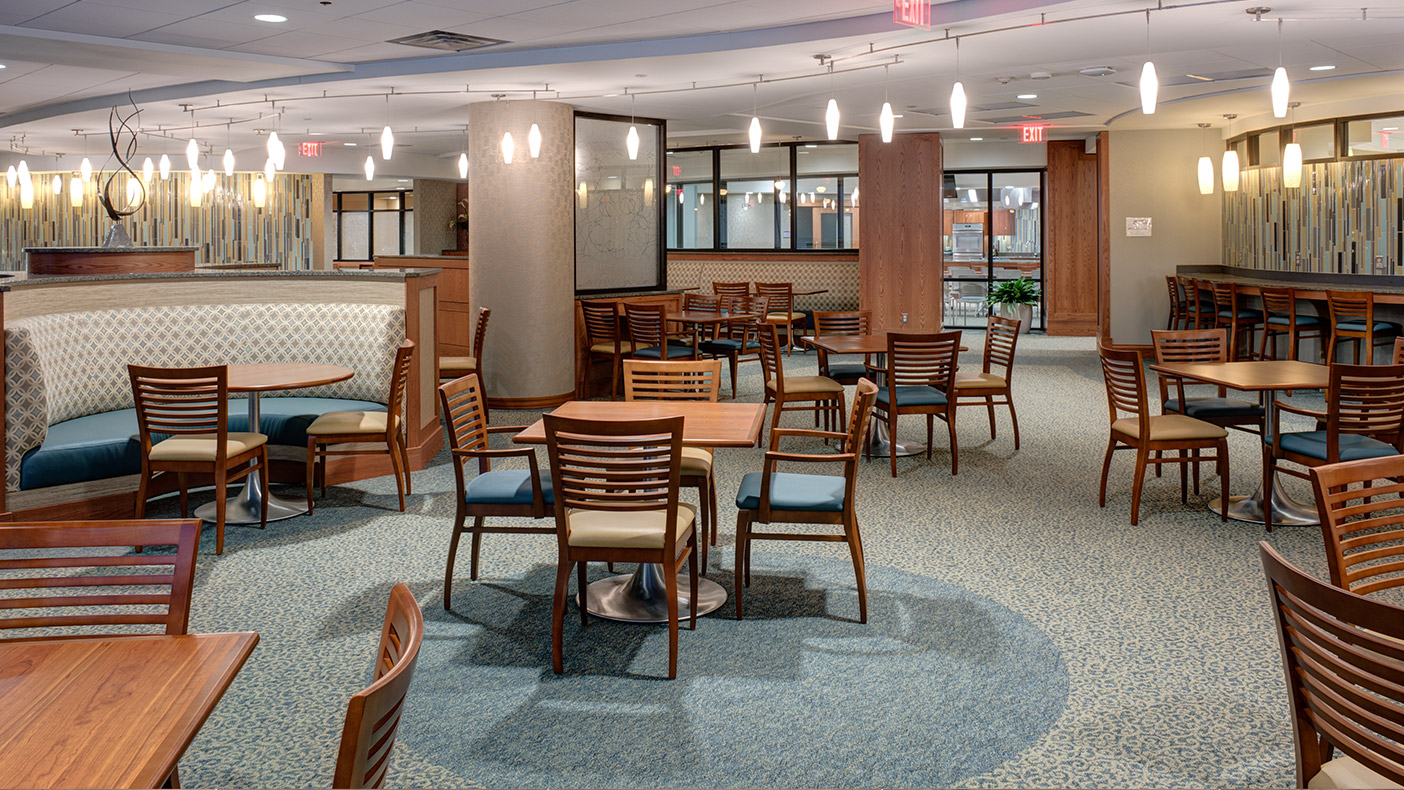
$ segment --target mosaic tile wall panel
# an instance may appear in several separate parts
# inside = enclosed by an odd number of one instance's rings
[[[1307,164],[1304,168],[1301,188],[1283,189],[1280,168],[1259,168],[1242,171],[1239,192],[1225,194],[1224,229],[1224,265],[1291,272],[1404,275],[1404,158]]]
[[[197,246],[196,265],[219,263],[276,263],[285,268],[309,269],[313,254],[313,235],[321,224],[314,221],[313,204],[316,177],[303,174],[279,174],[270,185],[264,209],[254,208],[251,195],[256,173],[237,172],[232,176],[218,175],[215,192],[204,194],[201,208],[189,206],[189,175],[174,170],[166,182],[154,177],[148,205],[124,221],[135,245]],[[82,208],[70,208],[67,172],[60,173],[64,180],[62,195],[55,195],[50,184],[54,173],[34,173],[34,208],[21,209],[18,185],[11,189],[0,180],[0,268],[19,271],[25,268],[23,248],[30,246],[99,246],[111,223],[97,201],[94,183],[87,184]],[[117,186],[125,191],[125,181],[119,177]]]

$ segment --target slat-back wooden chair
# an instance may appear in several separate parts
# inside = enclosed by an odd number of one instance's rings
[[[1181,289],[1178,278],[1167,274],[1166,279],[1169,298],[1169,305],[1166,329],[1172,330],[1180,328],[1188,322],[1188,306],[1185,299],[1185,295]]]
[[[1020,436],[1016,412],[1012,400],[1012,369],[1022,321],[992,315],[987,321],[982,369],[979,373],[964,374],[957,372],[954,381],[955,407],[985,404],[989,421],[991,441],[996,438],[995,407],[1002,404],[1009,408],[1013,430],[1015,450],[1020,449]],[[1002,368],[1002,375],[992,372],[992,367]]]
[[[1376,788],[1404,786],[1404,652],[1404,609],[1328,585],[1291,565],[1265,542],[1258,544],[1267,580],[1284,667],[1293,728],[1298,788]]]
[[[666,309],[663,305],[625,303],[624,307],[631,344],[631,359],[696,359],[699,352],[695,335],[689,343],[685,344],[670,337],[666,329]]]
[[[1280,472],[1304,479],[1309,479],[1309,473],[1285,466],[1284,462],[1310,468],[1341,462],[1399,455],[1404,444],[1404,365],[1349,365],[1339,363],[1331,365],[1326,396],[1327,411],[1323,413],[1278,402],[1274,411],[1274,424],[1269,426],[1269,441],[1265,460],[1269,473],[1264,476],[1264,501],[1268,502],[1273,490],[1273,473]],[[1314,418],[1326,426],[1320,430],[1282,433],[1279,416],[1284,411]],[[1272,531],[1271,508],[1264,508],[1266,529]]]
[[[1186,328],[1195,329],[1205,329],[1214,328],[1217,323],[1216,311],[1214,306],[1212,284],[1189,277],[1180,277],[1179,281],[1185,294],[1188,322]]]
[[[843,385],[824,376],[785,376],[776,325],[766,322],[757,322],[756,329],[761,346],[759,351],[765,380],[764,403],[774,403],[770,425],[771,431],[778,427],[783,412],[813,412],[815,425],[819,426],[822,415],[824,430],[831,430],[839,424],[846,409]]]
[[[865,335],[871,333],[871,311],[860,310],[856,311],[817,311],[813,313],[816,337],[827,335]],[[856,384],[857,380],[870,375],[871,360],[866,354],[863,363],[850,363],[830,364],[829,353],[822,349],[818,349],[818,365],[820,375],[827,377],[846,385]]]
[[[890,438],[889,451],[892,477],[897,477],[896,444],[898,417],[903,414],[927,415],[927,458],[931,459],[934,433],[934,419],[938,417],[947,423],[951,453],[952,475],[958,474],[958,443],[955,427],[954,382],[961,332],[957,331],[936,333],[887,333],[888,350],[886,354],[885,385],[877,394],[875,401],[876,418],[886,421]]]
[[[728,299],[738,297],[744,297],[752,295],[751,286],[750,282],[712,282],[713,294],[722,299]]]
[[[399,509],[405,511],[405,494],[412,494],[412,483],[407,446],[408,438],[403,416],[414,348],[414,342],[406,339],[398,349],[394,361],[386,411],[356,411],[323,413],[305,429],[308,437],[306,476],[308,513],[313,513],[313,485],[316,473],[320,471],[323,496],[325,491],[326,457],[331,456],[370,455],[389,454],[397,489]],[[330,449],[335,444],[352,445],[338,449]],[[365,445],[381,443],[385,445],[384,449]]]
[[[591,364],[601,359],[611,361],[611,378],[610,399],[615,401],[621,376],[622,360],[633,351],[633,345],[621,328],[617,302],[581,300],[579,303],[586,331],[588,348],[586,363],[581,372],[576,394],[578,398],[585,396]]]
[[[772,431],[770,449],[765,455],[762,473],[746,473],[738,490],[734,593],[737,619],[743,618],[742,589],[750,584],[750,545],[753,540],[797,540],[846,542],[853,560],[859,603],[860,622],[867,623],[867,597],[862,546],[855,506],[858,450],[863,444],[878,387],[865,377],[858,382],[853,407],[844,433],[801,429],[777,429]],[[806,437],[838,440],[838,454],[804,454],[779,452],[780,439],[786,436]],[[751,529],[756,523],[840,524],[844,534],[822,533],[758,532]],[[778,463],[842,463],[842,476],[783,473],[775,472]]]
[[[719,314],[722,309],[724,300],[714,295],[697,294],[689,292],[683,294],[683,311],[692,311]],[[678,340],[692,343],[694,334],[698,343],[703,342],[715,336],[719,327],[715,324],[691,324],[683,321],[681,334],[674,336]]]
[[[780,283],[768,283],[756,282],[755,291],[758,296],[766,296],[769,301],[769,311],[765,317],[766,322],[786,327],[786,339],[787,355],[792,353],[795,343],[795,324],[799,325],[802,333],[805,321],[805,315],[794,310],[793,284],[788,282]]]
[[[1399,498],[1404,491],[1404,456],[1388,456],[1315,467],[1310,472],[1324,539],[1331,583],[1361,595],[1404,586],[1404,514]]]
[[[139,519],[144,517],[149,484],[155,474],[168,471],[177,475],[182,516],[188,515],[187,477],[188,473],[213,473],[216,517],[216,554],[222,554],[225,528],[227,486],[257,470],[269,471],[265,434],[228,431],[227,367],[159,368],[128,365],[141,443],[142,472],[136,497],[135,515]],[[268,497],[261,497],[260,528],[266,527]],[[169,436],[157,444],[153,439],[158,435]]]
[[[669,680],[676,677],[679,627],[678,574],[685,562],[688,567],[690,600],[697,601],[698,561],[694,508],[679,501],[684,418],[680,416],[646,420],[602,421],[571,419],[548,413],[543,417],[552,477],[556,485],[555,513],[558,553],[552,617],[553,669],[558,674],[563,672],[564,619],[572,565],[577,567],[581,624],[588,624],[587,562],[656,563],[662,565],[668,612],[669,642]],[[690,628],[696,629],[697,607],[691,609]]]
[[[1110,429],[1100,480],[1099,507],[1105,507],[1107,481],[1114,452],[1132,448],[1136,453],[1130,524],[1138,525],[1142,489],[1147,465],[1159,466],[1167,463],[1194,464],[1204,461],[1214,461],[1220,478],[1223,496],[1230,490],[1226,429],[1182,414],[1150,415],[1141,353],[1135,350],[1108,347],[1098,344],[1108,401]],[[1181,484],[1182,502],[1187,502],[1188,492],[1187,478],[1182,465]],[[1213,456],[1190,455],[1189,451],[1213,449]],[[1227,508],[1222,508],[1221,519],[1227,521]]]
[[[456,516],[447,558],[444,585],[444,608],[450,609],[453,576],[460,535],[471,532],[470,580],[478,579],[480,550],[483,534],[555,534],[554,526],[529,527],[512,525],[494,526],[484,524],[487,517],[542,519],[548,517],[553,498],[552,479],[539,470],[535,450],[525,447],[497,450],[490,449],[489,438],[492,433],[520,433],[521,426],[490,427],[481,380],[475,375],[440,384],[438,391],[445,422],[456,487]],[[507,458],[526,458],[527,469],[492,469],[492,460]],[[477,475],[469,481],[464,468],[473,459],[477,460]],[[466,527],[468,517],[473,517],[472,527]]]
[[[737,396],[737,375],[740,362],[760,360],[759,351],[760,347],[756,327],[756,318],[766,314],[769,300],[765,297],[749,296],[728,296],[727,309],[730,316],[754,316],[727,321],[713,339],[702,341],[699,345],[699,352],[716,357],[724,357],[728,360],[731,380],[732,398]]]
[[[333,788],[380,788],[384,786],[391,754],[420,649],[424,640],[425,623],[419,606],[406,584],[398,583],[392,588],[375,661],[372,684],[352,697],[348,705],[332,784]]]
[[[1300,342],[1304,339],[1325,339],[1322,323],[1318,316],[1299,313],[1297,308],[1296,289],[1288,287],[1263,287],[1259,289],[1265,317],[1263,338],[1258,357],[1265,359],[1275,359],[1278,355],[1278,337],[1287,334],[1287,360],[1297,360]],[[1267,351],[1271,339],[1271,357]]]
[[[1353,363],[1359,364],[1362,343],[1365,351],[1365,365],[1373,364],[1373,351],[1375,346],[1392,344],[1393,340],[1401,335],[1401,326],[1396,323],[1375,320],[1374,311],[1374,293],[1370,291],[1341,291],[1329,290],[1326,292],[1329,314],[1330,336],[1327,347],[1326,358],[1327,364],[1334,362],[1336,348],[1342,340],[1351,340],[1354,344]]]
[[[1229,361],[1244,358],[1252,359],[1254,355],[1254,346],[1252,342],[1255,330],[1263,324],[1263,315],[1261,311],[1243,307],[1240,303],[1237,285],[1233,283],[1212,283],[1212,290],[1216,312],[1215,327],[1227,329],[1229,342]],[[1247,342],[1240,344],[1240,336],[1246,334]]]
[[[454,379],[476,372],[482,377],[480,368],[487,329],[491,314],[491,310],[486,307],[481,307],[477,319],[472,344],[473,356],[442,356],[438,357],[439,379]]]
[[[721,360],[691,361],[661,361],[629,360],[624,363],[626,401],[646,400],[693,401],[717,402],[720,390]],[[701,521],[710,533],[709,539],[700,543],[700,559],[702,573],[706,573],[708,544],[716,546],[718,527],[718,513],[716,487],[713,469],[714,458],[712,449],[684,446],[682,450],[681,487],[697,489]]]
[[[0,588],[15,594],[32,589],[34,597],[6,597],[3,601],[7,616],[0,618],[0,630],[145,625],[160,627],[157,633],[176,635],[187,633],[194,572],[201,522],[197,519],[174,520],[125,520],[94,522],[79,521],[0,525],[0,571],[27,571],[23,579],[11,573],[0,579]],[[175,545],[176,553],[164,555],[127,553],[126,547],[154,546]],[[108,631],[73,636],[108,635]],[[62,594],[64,590],[83,594]],[[169,587],[168,591],[151,588]]]

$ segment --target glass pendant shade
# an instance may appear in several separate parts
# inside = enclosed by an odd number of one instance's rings
[[[787,192],[782,189],[779,193],[779,202],[783,204],[787,203]]]
[[[91,163],[88,157],[84,157],[80,165],[80,176],[86,181],[91,179],[93,171]]]
[[[1285,68],[1280,66],[1276,70],[1271,85],[1271,90],[1273,113],[1276,118],[1283,118],[1287,115],[1290,93],[1290,83]]]
[[[840,112],[836,100],[831,98],[828,102],[825,114],[825,119],[827,139],[835,141],[838,137],[840,122]]]
[[[32,209],[34,200],[34,190],[32,180],[27,177],[19,181],[20,191],[21,208],[26,209]]]
[[[639,136],[635,126],[631,125],[626,137],[626,149],[630,160],[636,160],[638,155],[639,145]]]
[[[265,180],[271,183],[276,174],[276,165],[273,159],[271,158],[266,160],[264,170],[264,176]]]
[[[212,192],[214,189],[216,184],[215,175],[213,170],[205,170],[202,174],[201,183],[202,187],[205,192]]]
[[[141,187],[139,182],[135,179],[130,179],[127,181],[126,194],[128,207],[135,206],[141,199]]]
[[[371,180],[374,178],[375,168],[375,163],[372,155],[367,155],[364,166],[364,173],[366,180]]]
[[[1206,156],[1202,156],[1199,160],[1198,165],[1198,177],[1200,193],[1204,195],[1211,195],[1214,191],[1214,172],[1213,163],[1210,157]]]
[[[655,186],[653,178],[647,178],[644,183],[643,188],[644,201],[646,206],[653,206]]]
[[[705,205],[705,194],[699,192],[698,197],[698,205],[701,206]],[[783,197],[784,193],[782,191],[782,203],[783,201]]]
[[[187,163],[190,169],[194,170],[198,169],[199,151],[199,147],[197,141],[192,137],[189,141],[186,148]]]
[[[223,163],[224,171],[227,176],[231,176],[234,174],[235,162],[235,156],[231,149],[227,148],[223,156]]]
[[[256,178],[252,188],[252,197],[254,208],[264,208],[266,204],[267,188],[267,181],[262,178]]]
[[[895,121],[895,117],[890,103],[884,101],[880,114],[880,126],[881,138],[884,143],[891,142],[893,134]]]
[[[461,153],[458,159],[458,167],[459,177],[462,179],[466,179],[468,175],[468,159],[466,153]]]
[[[189,192],[189,203],[190,207],[200,207],[202,204],[203,192],[201,180],[201,176],[198,169],[192,169],[188,192]]]
[[[501,142],[501,148],[504,164],[512,165],[515,145],[512,136],[510,132],[505,132]]]
[[[1142,110],[1143,114],[1155,114],[1158,96],[1158,80],[1154,62],[1148,61],[1144,64],[1139,84]]]
[[[9,188],[13,189],[17,182],[17,171],[14,165],[10,165],[7,170],[6,175],[7,184]]]
[[[268,157],[276,160],[276,152],[281,143],[279,136],[276,131],[271,131],[266,142],[266,150]]]
[[[168,155],[162,154],[159,161],[159,172],[161,180],[168,180],[171,169],[171,163]]]
[[[1303,156],[1301,146],[1294,142],[1287,144],[1284,148],[1282,158],[1283,186],[1287,188],[1298,188],[1302,185],[1303,165]]]
[[[282,170],[285,164],[286,152],[285,147],[280,138],[276,144],[274,152],[270,157],[276,170]]]
[[[953,127],[957,129],[964,128],[967,108],[967,97],[962,83],[957,80],[952,89],[950,103],[950,110]]]
[[[61,176],[54,174],[52,181],[52,187],[54,195],[62,195],[63,185]]]
[[[542,135],[538,125],[533,123],[529,129],[528,138],[528,150],[531,158],[538,158],[540,153],[542,141]]]
[[[761,123],[758,117],[754,116],[750,121],[748,133],[750,151],[753,153],[758,153],[761,145],[762,133]]]
[[[1240,167],[1237,151],[1231,149],[1225,151],[1222,158],[1221,174],[1224,192],[1237,192],[1239,188],[1239,181]]]
[[[84,185],[82,180],[77,176],[72,176],[69,183],[69,192],[70,206],[74,208],[82,207],[84,194]]]
[[[150,157],[146,157],[143,164],[142,173],[143,182],[149,185],[152,180],[154,172],[154,165],[152,160]]]
[[[386,124],[383,128],[380,139],[382,158],[387,161],[391,160],[394,144],[394,137],[393,132],[390,126]]]
[[[21,184],[25,181],[29,179],[29,169],[27,164],[27,160],[21,160],[18,168],[17,175],[18,179]]]

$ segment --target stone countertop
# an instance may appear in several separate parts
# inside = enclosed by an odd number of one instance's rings
[[[575,294],[576,301],[598,299],[614,299],[632,296],[647,296],[679,294],[691,289],[629,289],[625,290],[583,294]]]
[[[381,259],[437,259],[464,262],[468,260],[468,256],[447,255],[431,253],[429,254],[406,254],[402,255],[382,254],[378,254],[374,257],[378,260]],[[349,263],[360,263],[358,262],[346,262]]]
[[[47,246],[43,247],[26,247],[22,250],[27,253],[35,252],[101,254],[127,254],[151,252],[192,252],[198,250],[198,246],[137,246],[129,247],[57,246]]]
[[[236,270],[122,274],[67,276],[32,276],[25,272],[0,272],[0,292],[35,286],[46,286],[63,284],[180,279],[214,279],[263,278],[381,280],[402,280],[438,274],[442,270],[435,268],[402,268],[396,269],[361,270]]]

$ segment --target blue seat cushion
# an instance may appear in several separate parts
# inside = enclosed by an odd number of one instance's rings
[[[896,387],[897,406],[934,406],[945,405],[948,401],[946,395],[935,387],[915,385]],[[884,387],[878,390],[876,397],[876,402],[885,406],[889,404],[889,389]]]
[[[815,475],[777,472],[772,476],[770,490],[770,506],[771,510],[800,511],[839,512],[843,511],[846,479],[840,476]],[[762,473],[753,472],[745,475],[737,493],[736,504],[740,510],[759,510]]]
[[[870,375],[865,366],[860,363],[846,363],[842,364],[830,364],[828,368],[828,377],[833,379],[848,378],[856,378]],[[901,397],[899,393],[899,401]]]
[[[478,475],[466,484],[465,503],[470,504],[495,505],[531,505],[533,501],[530,469],[514,469],[510,470],[496,470]],[[553,490],[549,469],[541,469],[540,474],[543,499],[546,504],[553,504]]]
[[[708,353],[725,355],[743,352],[743,341],[739,338],[718,338],[699,342],[699,350]],[[754,351],[759,349],[760,345],[758,341],[751,340],[744,343],[744,351]]]
[[[1295,315],[1296,326],[1320,326],[1320,317],[1308,315]],[[1276,325],[1285,326],[1289,325],[1289,317],[1285,315],[1274,315],[1267,318],[1267,323]]]
[[[693,350],[691,345],[679,345],[670,342],[666,347],[667,359],[682,358],[690,358],[693,354]],[[660,359],[660,347],[656,346],[652,346],[634,352],[633,356],[636,358],[649,359]]]
[[[1237,319],[1255,320],[1259,320],[1263,317],[1261,311],[1250,309],[1240,309],[1237,314]],[[1227,319],[1234,317],[1234,313],[1229,310],[1221,310],[1217,312],[1218,317]]]
[[[305,447],[307,443],[306,429],[322,414],[340,411],[374,411],[385,412],[385,404],[358,400],[308,397],[266,397],[260,398],[260,411],[259,432],[267,435],[269,444]],[[248,425],[248,407],[246,399],[230,400],[228,425],[231,432],[243,432],[252,430]]]
[[[1339,322],[1334,326],[1337,331],[1366,332],[1366,322],[1362,320],[1359,321],[1345,321]],[[1373,334],[1399,334],[1401,330],[1400,325],[1387,322],[1374,322]]]
[[[1364,435],[1341,433],[1339,437],[1340,462],[1399,455],[1399,451],[1392,445]],[[1319,430],[1307,432],[1285,433],[1280,436],[1279,445],[1283,451],[1327,461],[1327,431]]]
[[[1187,398],[1188,410],[1182,413],[1189,417],[1204,418],[1262,417],[1264,411],[1258,404],[1235,399],[1211,397]],[[1179,399],[1170,399],[1165,402],[1165,411],[1180,412]]]

